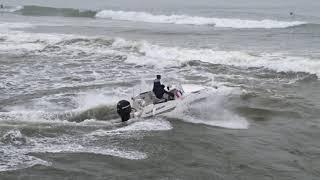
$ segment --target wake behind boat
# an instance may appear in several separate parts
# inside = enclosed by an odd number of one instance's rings
[[[156,97],[153,91],[146,91],[130,98],[126,100],[118,101],[116,109],[113,105],[101,105],[84,111],[78,112],[62,113],[64,114],[59,115],[59,119],[67,119],[71,122],[81,122],[92,119],[102,121],[108,121],[114,124],[117,124],[123,122],[127,122],[130,118],[130,122],[134,122],[139,119],[149,118],[155,116],[160,115],[171,112],[177,109],[177,107],[184,108],[194,102],[206,98],[209,94],[213,92],[211,88],[207,87],[200,86],[193,84],[185,84],[181,85],[173,85],[169,86],[168,92],[175,96],[170,97],[165,93],[162,99]],[[121,120],[117,119],[120,115]]]

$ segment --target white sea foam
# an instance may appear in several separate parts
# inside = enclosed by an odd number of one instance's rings
[[[89,92],[82,93],[78,95],[75,99],[78,105],[78,110],[84,110],[102,105],[114,105],[121,99],[115,95],[107,95],[102,92],[96,91],[87,91]]]
[[[128,125],[117,129],[111,130],[102,130],[104,129],[97,130],[89,134],[91,136],[106,136],[115,135],[121,133],[129,133],[139,131],[166,131],[172,129],[172,126],[170,122],[160,118],[159,117],[150,119],[145,120],[141,120],[137,119],[129,120]]]
[[[7,144],[10,144],[18,146],[27,143],[27,139],[23,136],[19,130],[15,129],[13,130],[11,130],[4,134],[2,138],[0,138],[0,141]]]
[[[122,20],[139,22],[158,23],[182,24],[195,25],[212,25],[216,27],[231,28],[285,28],[299,25],[306,24],[306,22],[294,21],[290,22],[264,19],[266,20],[251,20],[235,19],[221,18],[205,17],[182,15],[155,15],[145,12],[124,11],[102,10],[96,14],[96,17],[101,18],[109,18],[117,20]]]
[[[0,22],[0,32],[7,31],[11,29],[15,29],[30,28],[35,26],[29,23],[15,22],[17,23],[7,22]]]
[[[244,118],[236,114],[229,110],[225,106],[229,96],[235,95],[239,95],[240,91],[237,89],[222,86],[217,89],[202,90],[202,92],[189,99],[188,98],[172,112],[166,115],[169,117],[177,118],[182,120],[188,122],[196,124],[204,124],[212,126],[227,128],[232,129],[247,129],[249,126],[249,122]]]
[[[89,146],[85,146],[78,144],[69,142],[65,144],[55,144],[36,142],[37,143],[31,146],[21,147],[18,149],[14,147],[10,146],[3,146],[3,154],[0,154],[0,172],[3,171],[22,169],[26,168],[31,167],[38,164],[47,166],[51,166],[51,163],[35,157],[27,154],[31,153],[61,153],[59,152],[68,153],[88,153],[104,155],[120,157],[120,158],[131,159],[135,160],[148,158],[146,154],[142,152],[129,150],[120,150],[114,147],[103,147]],[[51,141],[45,140],[49,142]]]
[[[213,113],[215,116],[213,116],[210,118],[203,119],[199,118],[196,118],[191,116],[187,116],[183,117],[183,121],[192,123],[197,124],[203,124],[211,126],[220,127],[230,129],[248,129],[249,125],[248,121],[242,117],[231,112],[225,110],[221,113],[221,109],[220,108],[216,108]],[[216,113],[220,115],[216,116],[216,115],[215,113],[218,111],[220,111],[220,112]]]
[[[172,129],[172,126],[170,122],[166,120],[159,118],[153,118],[151,119],[150,119],[142,121],[138,121],[131,124],[127,126],[114,130],[112,130],[112,132],[116,132],[135,131],[164,131]]]
[[[3,12],[10,12],[10,13],[18,11],[24,8],[22,7],[24,6],[4,6],[4,7],[0,9],[0,13]]]
[[[167,47],[155,45],[144,41],[137,42],[119,40],[113,44],[118,47],[131,45],[137,48],[140,54],[144,56],[140,56],[136,54],[128,54],[126,62],[142,65],[152,65],[160,67],[167,67],[178,66],[192,60],[197,60],[214,64],[232,65],[242,67],[261,67],[281,72],[282,71],[286,72],[290,71],[297,72],[306,72],[316,74],[320,77],[320,61],[303,57],[297,57],[279,53],[263,53],[256,55],[240,51],[222,51],[210,49],[194,49],[175,47]]]
[[[207,87],[199,85],[191,84],[182,84],[182,89],[183,87],[184,92],[188,94],[194,92],[206,89]]]
[[[320,75],[320,62],[316,59],[311,59],[306,57],[290,56],[290,55],[277,52],[273,53],[267,53],[253,54],[243,51],[229,51],[215,50],[206,48],[200,49],[196,49],[176,47],[168,47],[156,45],[145,41],[130,41],[120,38],[108,39],[101,37],[89,37],[69,35],[59,34],[45,34],[41,33],[37,34],[20,32],[8,32],[0,35],[0,38],[6,39],[4,43],[0,43],[0,50],[15,53],[20,51],[25,52],[25,51],[42,55],[53,56],[77,56],[77,54],[86,53],[92,56],[117,55],[126,57],[125,62],[141,65],[151,65],[163,68],[181,65],[192,60],[198,60],[204,62],[215,64],[232,65],[242,67],[262,67],[271,70],[289,72],[287,71],[300,72],[305,72]],[[95,41],[91,43],[73,43],[71,44],[59,42],[68,42],[80,38],[87,40],[101,39],[111,42],[111,46],[103,46]],[[50,51],[41,51],[47,46],[59,47],[58,50]]]
[[[8,30],[8,29],[20,27],[21,28],[27,27],[30,25],[28,24],[22,24],[24,23],[19,24],[15,23],[7,25],[7,23],[5,24],[0,25],[0,38],[5,40],[5,42],[1,43],[0,44],[0,50],[3,52],[10,52],[15,54],[20,53],[25,53],[25,52],[29,53],[33,51],[40,50],[41,50],[50,44],[54,44],[58,42],[61,42],[65,37],[66,39],[67,35],[58,35],[52,34],[36,33],[38,34],[31,33],[27,33],[19,31]],[[32,25],[29,26],[32,27]]]
[[[19,130],[11,130],[5,134],[2,138],[0,142],[1,146],[0,161],[0,172],[3,171],[22,169],[34,166],[39,164],[41,165],[50,166],[51,163],[35,157],[29,154],[32,153],[61,153],[59,152],[68,153],[88,153],[119,157],[120,158],[131,159],[135,160],[147,158],[147,154],[142,152],[115,147],[111,145],[99,146],[91,144],[90,141],[93,141],[87,136],[83,137],[78,135],[79,136],[68,136],[50,137],[30,138],[26,144],[19,144],[19,148],[16,147],[17,144],[12,144],[11,142],[7,142],[7,138],[8,134],[12,134],[15,138],[25,138]]]
[[[27,168],[37,165],[51,166],[51,163],[40,159],[33,156],[31,156],[19,153],[14,151],[14,149],[2,149],[4,153],[0,153],[0,172],[5,171],[12,171],[14,170]]]
[[[66,153],[90,153],[97,154],[114,156],[122,158],[131,159],[144,159],[148,156],[146,154],[141,152],[135,151],[128,151],[120,150],[114,147],[105,147],[87,146],[75,143],[70,142],[66,142],[68,144],[50,144],[44,143],[46,144],[39,143],[29,149],[27,149],[27,152],[37,152],[46,153],[44,152],[55,153],[63,152]],[[49,140],[44,140],[47,141]]]
[[[4,112],[0,113],[0,120],[2,125],[14,127],[24,127],[24,126],[36,124],[53,125],[56,127],[62,126],[65,127],[71,126],[78,127],[111,127],[115,125],[115,123],[111,121],[104,121],[93,119],[87,119],[81,122],[72,122],[67,120],[67,117],[72,117],[79,113],[78,111],[73,112],[60,112],[60,118],[58,112],[54,113],[45,112],[41,111],[33,111],[30,110],[26,111],[18,111]]]

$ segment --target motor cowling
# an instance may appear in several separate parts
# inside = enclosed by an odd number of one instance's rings
[[[132,110],[131,106],[129,101],[125,100],[122,100],[118,102],[117,105],[117,112],[121,118],[122,122],[126,121],[130,119],[130,114]]]

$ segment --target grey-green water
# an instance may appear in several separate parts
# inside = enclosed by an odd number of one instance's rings
[[[312,1],[269,2],[237,1],[222,2],[205,0],[196,2],[170,1],[67,1],[41,1],[30,0],[24,1],[2,1],[4,7],[0,12],[0,179],[190,179],[318,179],[320,173],[319,116],[320,84],[318,78],[320,74],[320,24],[319,3]],[[164,84],[175,82],[193,87],[206,88],[199,99],[191,103],[186,102],[171,113],[148,119],[134,119],[124,124],[120,122],[114,108],[119,99],[129,99],[132,95],[151,88],[155,74],[162,74]]]

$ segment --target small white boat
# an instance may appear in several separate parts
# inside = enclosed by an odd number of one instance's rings
[[[162,99],[158,99],[154,94],[152,91],[150,91],[144,92],[134,97],[132,97],[132,100],[130,104],[130,102],[126,100],[122,100],[118,102],[117,107],[117,111],[123,121],[126,121],[133,117],[137,117],[146,118],[165,113],[169,112],[175,109],[178,103],[182,102],[181,101],[184,97],[184,92],[182,88],[182,86],[178,85],[174,86],[171,86],[170,90],[167,91],[174,95],[174,97],[170,97],[168,94],[164,94],[164,96]]]

